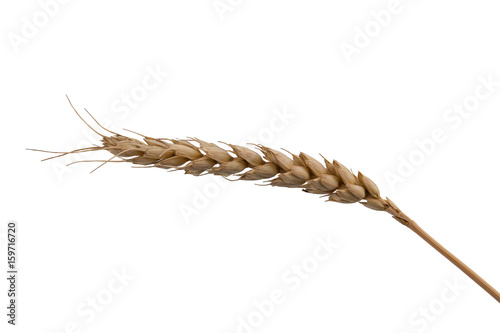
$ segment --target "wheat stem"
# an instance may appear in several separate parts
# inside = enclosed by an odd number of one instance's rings
[[[445,248],[438,242],[426,232],[416,223],[413,221],[407,226],[419,236],[440,253],[452,263],[461,270],[482,288],[488,293],[496,300],[500,303],[500,293],[463,262]]]

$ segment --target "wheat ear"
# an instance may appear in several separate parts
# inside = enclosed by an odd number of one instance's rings
[[[185,140],[169,139],[159,139],[141,135],[143,142],[105,129],[89,114],[96,123],[104,130],[110,132],[110,136],[101,134],[85,122],[71,104],[79,117],[95,132],[101,136],[102,145],[59,154],[51,158],[59,157],[67,154],[100,150],[105,150],[113,154],[112,158],[100,165],[99,167],[115,158],[137,165],[147,166],[173,170],[181,170],[185,173],[197,176],[211,174],[226,177],[232,177],[236,180],[263,181],[267,185],[302,189],[304,192],[322,195],[329,201],[347,204],[358,202],[369,209],[388,212],[396,220],[414,232],[460,269],[500,303],[500,293],[429,235],[414,221],[405,214],[388,198],[382,198],[376,184],[360,172],[356,175],[346,167],[335,160],[331,162],[322,156],[324,164],[304,153],[294,154],[286,151],[289,155],[262,145],[254,145],[256,149],[230,144],[222,143],[231,149],[225,149],[216,144],[207,142],[193,137]]]

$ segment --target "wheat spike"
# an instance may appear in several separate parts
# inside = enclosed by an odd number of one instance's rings
[[[95,132],[101,136],[101,146],[80,149],[68,153],[49,152],[61,154],[53,157],[58,157],[71,153],[104,150],[114,155],[97,168],[119,157],[122,162],[128,162],[137,165],[182,171],[186,174],[197,176],[211,174],[226,177],[234,177],[230,180],[263,181],[266,185],[301,189],[305,192],[328,197],[327,201],[347,204],[360,203],[369,209],[388,212],[397,221],[417,234],[460,269],[500,303],[500,293],[424,231],[419,225],[405,214],[388,198],[382,198],[378,187],[373,181],[359,171],[357,175],[336,160],[330,161],[323,157],[323,163],[304,153],[294,154],[284,150],[287,154],[262,145],[255,145],[254,149],[237,145],[222,143],[231,149],[226,149],[217,144],[206,142],[197,138],[180,139],[160,139],[142,135],[143,142],[108,130],[103,127],[89,114],[100,127],[113,135],[107,136],[98,132],[85,122],[78,112],[73,108],[80,118]]]
[[[219,175],[227,178],[232,176],[237,180],[263,181],[266,185],[293,188],[299,188],[308,193],[318,194],[327,197],[327,201],[342,203],[362,203],[365,207],[375,210],[388,212],[398,221],[408,227],[413,221],[406,215],[391,201],[380,196],[380,191],[374,182],[360,172],[356,175],[350,170],[335,160],[331,162],[324,158],[324,164],[304,153],[287,155],[277,150],[261,145],[256,145],[256,150],[237,145],[225,144],[231,149],[226,149],[214,143],[209,143],[196,138],[183,140],[165,139],[159,139],[145,136],[142,141],[118,134],[110,136],[103,136],[101,149],[109,152],[113,155],[133,164],[182,171],[186,174],[198,176],[208,174]]]

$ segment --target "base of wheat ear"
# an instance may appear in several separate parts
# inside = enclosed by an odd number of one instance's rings
[[[142,137],[142,141],[107,130],[85,109],[88,114],[100,128],[110,133],[110,135],[103,135],[89,125],[71,104],[76,114],[95,132],[101,137],[102,145],[62,153],[52,152],[59,154],[44,160],[60,157],[68,154],[104,150],[112,154],[111,158],[99,166],[118,158],[120,162],[127,162],[137,165],[182,171],[186,174],[197,176],[211,174],[223,177],[230,180],[263,181],[266,185],[301,189],[305,192],[320,195],[327,198],[327,201],[346,204],[359,203],[370,209],[390,213],[395,220],[413,231],[460,269],[500,303],[500,293],[430,236],[414,221],[401,211],[390,199],[381,197],[379,189],[375,183],[359,171],[357,175],[336,160],[330,161],[323,157],[323,163],[304,153],[294,154],[284,150],[287,154],[262,145],[253,145],[255,149],[226,143],[217,144],[206,142],[196,138],[180,139],[158,139],[135,133]],[[222,144],[229,148],[221,148]]]

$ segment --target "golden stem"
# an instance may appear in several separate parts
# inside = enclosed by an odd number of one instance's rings
[[[469,267],[450,252],[439,243],[422,229],[418,224],[412,221],[406,226],[408,227],[440,253],[461,270],[482,288],[492,296],[496,300],[500,303],[500,293],[489,284]]]

